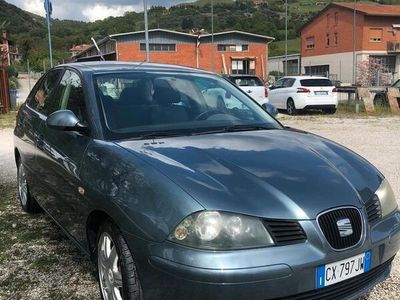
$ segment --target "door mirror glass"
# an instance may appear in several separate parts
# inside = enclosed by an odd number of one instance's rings
[[[56,129],[54,130],[69,131],[86,132],[88,129],[87,125],[79,120],[78,118],[72,111],[68,110],[60,110],[51,114],[47,117],[46,124],[49,128]]]

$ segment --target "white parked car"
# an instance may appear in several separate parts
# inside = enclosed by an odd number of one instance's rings
[[[229,79],[237,85],[251,97],[262,106],[268,102],[268,90],[265,86],[262,80],[256,76],[252,75],[245,75],[239,74],[241,75],[229,75]]]
[[[279,109],[286,109],[289,115],[295,115],[299,110],[308,109],[320,109],[327,113],[331,114],[335,113],[338,104],[338,100],[336,88],[329,79],[325,77],[309,76],[289,76],[277,80],[269,89],[269,102]]]

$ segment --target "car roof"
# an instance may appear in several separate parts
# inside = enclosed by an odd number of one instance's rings
[[[95,62],[77,62],[69,63],[57,66],[58,67],[70,67],[75,69],[83,73],[106,73],[124,71],[154,71],[177,72],[184,72],[206,74],[215,74],[215,73],[193,68],[174,65],[164,64],[160,64],[144,62],[128,62],[106,61],[97,61]]]
[[[329,80],[329,78],[321,76],[312,76],[306,75],[308,76],[303,75],[301,76],[286,76],[282,78],[287,78],[300,79],[298,80],[305,79],[325,79]]]
[[[229,77],[234,78],[239,78],[243,77],[241,78],[245,77],[252,78],[256,77],[259,78],[259,77],[255,75],[243,74],[232,74],[228,75]]]

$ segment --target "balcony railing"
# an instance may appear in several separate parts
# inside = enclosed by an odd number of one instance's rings
[[[400,42],[398,41],[388,41],[387,44],[387,52],[398,53],[400,53]]]

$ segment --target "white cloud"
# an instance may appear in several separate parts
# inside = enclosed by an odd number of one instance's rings
[[[30,12],[41,16],[45,16],[44,1],[40,0],[27,0],[29,1],[24,1],[21,3],[21,7],[22,9]]]
[[[64,19],[88,21],[93,21],[106,18],[110,16],[120,16],[129,11],[134,11],[138,12],[143,11],[143,0],[113,0],[111,4],[109,0],[67,0],[69,1],[61,0],[51,0],[53,8],[53,18]],[[42,16],[45,16],[44,4],[44,0],[6,0],[6,1],[32,13]],[[148,7],[155,5],[160,5],[168,7],[179,3],[192,2],[195,0],[148,0]]]
[[[107,6],[103,4],[96,4],[93,6],[84,8],[82,11],[82,15],[92,22],[94,21],[103,19],[112,16],[116,17],[117,16],[122,16],[125,12],[132,11],[136,11],[139,9],[137,6],[131,5],[119,5]]]

